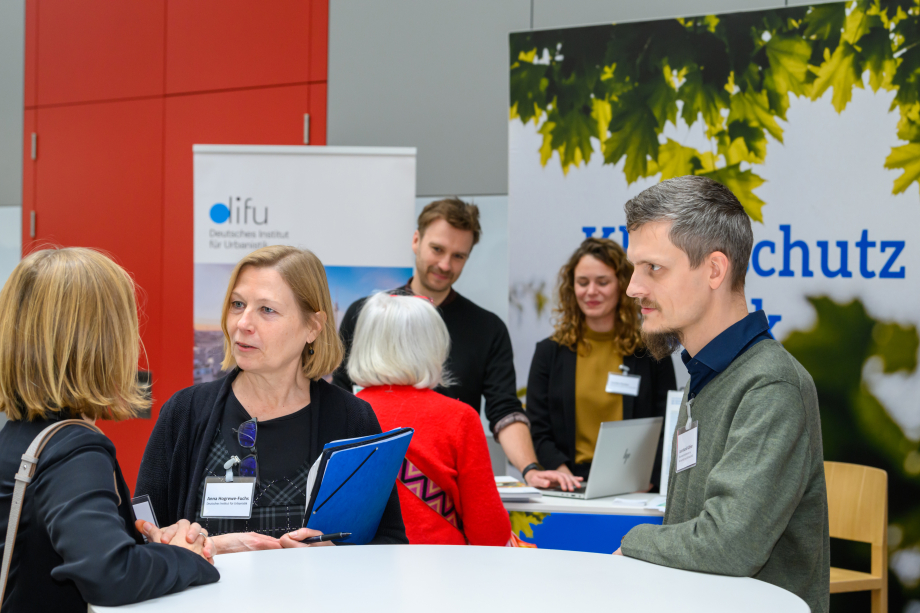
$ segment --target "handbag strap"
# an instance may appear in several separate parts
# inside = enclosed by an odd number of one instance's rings
[[[3,602],[12,560],[13,550],[17,534],[26,488],[34,476],[40,455],[51,437],[61,429],[70,425],[81,426],[102,434],[99,428],[82,419],[70,419],[57,422],[46,427],[37,435],[23,455],[19,470],[15,476],[15,482],[7,529],[2,562],[0,569],[0,607]]]
[[[419,498],[434,511],[462,533],[463,533],[462,521],[457,512],[455,504],[446,491],[425,474],[407,458],[404,458],[398,476],[399,481],[411,492]]]

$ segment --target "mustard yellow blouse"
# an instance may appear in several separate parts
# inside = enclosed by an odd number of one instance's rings
[[[576,426],[575,447],[575,463],[583,463],[592,461],[599,432],[600,424],[607,421],[618,421],[623,419],[623,401],[621,395],[605,392],[609,372],[620,374],[619,366],[623,363],[623,356],[614,345],[614,332],[600,333],[585,329],[584,338],[592,345],[589,352],[583,342],[579,342],[576,365],[575,391]]]

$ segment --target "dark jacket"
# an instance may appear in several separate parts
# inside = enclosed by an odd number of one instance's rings
[[[219,581],[219,572],[200,556],[180,547],[158,544],[145,545],[135,530],[129,492],[116,460],[114,444],[102,434],[80,427],[69,426],[54,434],[41,454],[35,476],[27,488],[2,612],[86,612],[87,602],[107,606],[128,604],[183,590],[189,586]],[[6,535],[14,483],[21,456],[38,433],[57,419],[30,422],[10,421],[0,432],[0,534]],[[0,556],[5,544],[0,540]]]
[[[146,447],[140,468],[135,495],[149,494],[157,519],[166,526],[184,518],[193,521],[196,516],[196,505],[210,445],[219,427],[232,382],[239,371],[235,370],[223,379],[186,388],[173,395],[162,407],[156,424]],[[327,442],[381,433],[381,429],[373,411],[368,403],[321,379],[310,383],[312,414],[311,441],[302,442],[310,445],[309,462],[314,462]],[[372,544],[393,544],[408,543],[400,510],[395,482]]]
[[[576,428],[575,385],[577,353],[548,338],[537,343],[529,374],[526,401],[527,414],[530,419],[533,442],[539,462],[548,469],[554,469],[565,463],[576,475],[586,477],[591,464],[574,465]],[[658,362],[643,350],[623,358],[623,365],[629,368],[629,374],[642,376],[638,397],[623,395],[623,418],[628,419],[665,416],[668,391],[677,389],[673,363],[670,358]],[[661,451],[660,440],[651,482],[656,488],[660,479]]]

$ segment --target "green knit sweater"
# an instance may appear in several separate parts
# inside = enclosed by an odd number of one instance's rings
[[[829,529],[820,419],[815,384],[806,370],[776,340],[758,342],[703,388],[692,404],[692,418],[699,422],[697,466],[676,474],[673,452],[663,526],[645,524],[633,528],[622,540],[623,555],[674,568],[733,576],[753,577],[798,594],[816,613],[829,611]],[[687,419],[686,392],[677,424],[682,428]]]

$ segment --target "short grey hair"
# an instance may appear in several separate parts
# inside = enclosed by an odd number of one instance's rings
[[[724,252],[731,264],[731,290],[741,292],[744,287],[746,274],[753,244],[753,235],[750,218],[736,197],[727,187],[706,177],[689,175],[667,180],[645,190],[625,204],[627,230],[631,232],[648,223],[669,220],[672,224],[669,234],[670,241],[688,255],[692,269],[700,266],[706,256],[716,251]]]
[[[354,338],[347,364],[347,373],[354,383],[363,387],[386,385],[410,385],[418,389],[433,388],[451,383],[443,367],[450,351],[450,337],[446,326],[433,304],[423,297],[390,295],[386,293],[378,293],[367,300],[361,310],[357,321]]]

